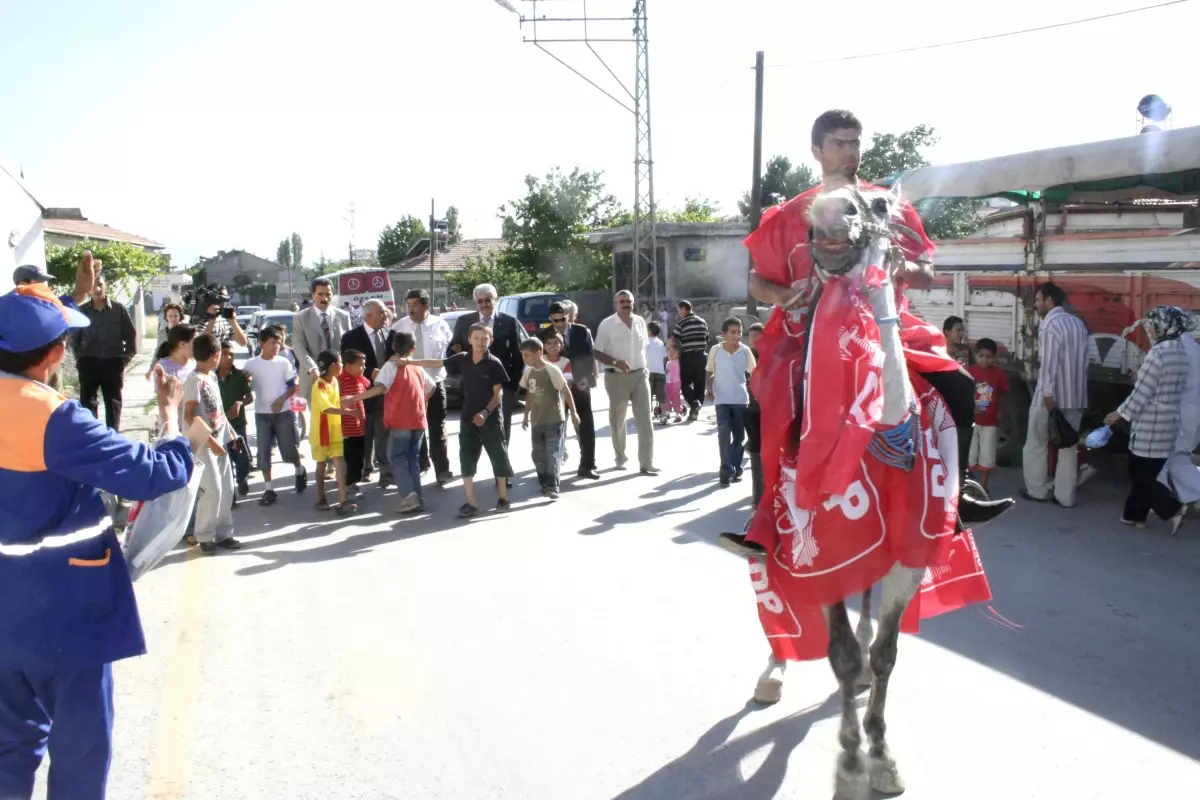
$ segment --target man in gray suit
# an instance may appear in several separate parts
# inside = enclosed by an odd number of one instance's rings
[[[293,348],[298,364],[298,377],[302,398],[310,403],[312,386],[318,376],[317,357],[323,350],[332,349],[340,352],[342,338],[351,328],[349,313],[332,306],[332,283],[328,278],[318,277],[310,284],[314,304],[293,316]]]

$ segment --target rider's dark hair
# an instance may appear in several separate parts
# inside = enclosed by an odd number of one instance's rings
[[[1051,300],[1057,308],[1064,305],[1067,299],[1067,293],[1059,286],[1050,282],[1040,284],[1036,287],[1035,294],[1041,294],[1043,298]]]
[[[824,112],[814,121],[811,134],[812,145],[819,148],[823,146],[826,135],[838,130],[851,129],[862,132],[862,124],[851,111],[839,109],[835,109]]]

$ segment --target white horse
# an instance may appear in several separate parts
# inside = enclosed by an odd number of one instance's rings
[[[829,662],[838,681],[843,704],[839,739],[842,749],[837,762],[835,800],[858,800],[867,796],[867,787],[886,794],[899,794],[905,787],[886,741],[885,707],[889,679],[896,660],[901,618],[920,585],[926,569],[905,567],[896,562],[883,579],[878,634],[872,637],[871,588],[862,594],[862,610],[856,630],[852,628],[845,601],[823,608],[829,632]],[[900,187],[890,190],[862,190],[848,186],[830,189],[815,200],[811,210],[814,270],[822,285],[836,274],[857,278],[869,264],[885,266],[886,280],[866,293],[880,330],[884,362],[882,367],[883,399],[881,426],[886,429],[906,423],[915,405],[915,392],[910,382],[899,331],[898,309],[892,273],[904,268],[904,258],[893,245]],[[755,700],[772,704],[780,700],[786,663],[771,657],[756,686]],[[857,690],[870,685],[871,692],[863,725],[870,745],[865,758],[861,750],[862,738],[856,700]]]

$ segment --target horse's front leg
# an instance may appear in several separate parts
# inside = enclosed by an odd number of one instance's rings
[[[863,663],[862,654],[844,602],[824,608],[829,630],[829,662],[838,681],[842,704],[842,714],[839,736],[842,751],[837,762],[834,800],[861,800],[869,795],[864,755],[861,750],[862,736],[859,722],[856,689],[855,685]]]
[[[885,707],[890,676],[896,662],[901,618],[919,586],[925,570],[907,568],[896,564],[884,579],[878,632],[869,654],[869,662],[874,680],[863,725],[869,741],[870,775],[870,787],[883,794],[898,794],[904,791],[904,784],[886,741]]]
[[[856,627],[856,636],[862,657],[862,667],[856,680],[856,688],[860,690],[871,687],[873,675],[869,661],[869,651],[873,638],[872,620],[871,613],[873,587],[868,587],[861,595],[861,607],[859,621]]]

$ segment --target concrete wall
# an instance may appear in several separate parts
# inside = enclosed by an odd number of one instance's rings
[[[746,234],[744,230],[735,232],[693,233],[661,236],[657,239],[661,255],[666,259],[668,284],[665,288],[665,297],[673,303],[677,298],[692,299],[698,297],[724,297],[744,302],[747,296],[749,261],[748,252],[742,242]],[[632,253],[631,240],[612,242],[614,255]],[[686,260],[687,250],[703,251],[702,260]]]
[[[413,270],[393,271],[389,272],[398,313],[403,307],[407,293],[413,289],[421,289],[430,292],[430,278],[428,269],[425,270]],[[457,297],[451,292],[444,279],[444,274],[435,270],[435,282],[431,300],[431,307],[436,310],[439,306],[457,302],[461,308],[470,306],[470,298]]]
[[[208,260],[204,265],[207,283],[224,284],[231,293],[235,290],[234,278],[238,275],[247,275],[256,282],[275,285],[277,299],[299,298],[308,292],[309,281],[302,271],[294,269],[288,270],[277,263],[242,251],[236,251]]]

